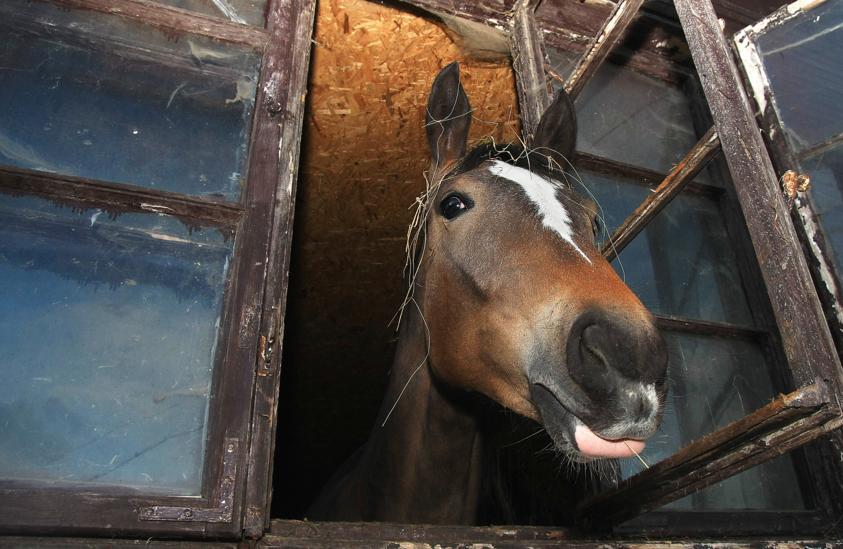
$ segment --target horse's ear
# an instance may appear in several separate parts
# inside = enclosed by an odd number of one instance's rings
[[[552,155],[561,169],[567,169],[572,161],[576,143],[577,130],[576,117],[573,103],[569,96],[564,89],[560,89],[557,95],[550,105],[543,114],[536,130],[531,148],[537,149],[535,153]]]
[[[441,172],[465,154],[466,145],[471,119],[469,102],[460,81],[459,63],[453,62],[441,70],[434,81],[428,101],[426,119],[427,136],[433,160],[434,172]]]

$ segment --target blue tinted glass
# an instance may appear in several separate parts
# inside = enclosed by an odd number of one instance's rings
[[[614,264],[615,268],[646,306],[654,313],[713,321],[719,321],[752,326],[753,321],[743,288],[735,256],[715,198],[706,195],[683,193],[667,206],[622,252]],[[606,228],[610,234],[650,193],[650,189],[621,179],[587,172],[581,172],[589,189],[602,209]]]
[[[829,0],[781,25],[767,29],[757,37],[757,45],[774,97],[774,103],[790,144],[797,152],[833,137],[843,134],[843,20],[843,0]]]
[[[80,213],[33,198],[0,197],[0,376],[4,380],[0,388],[0,478],[110,484],[141,489],[150,493],[200,494],[212,370],[228,262],[232,246],[216,230],[189,230],[169,215],[126,214],[114,219],[96,209]]]
[[[659,432],[648,443],[641,457],[649,464],[663,460],[691,442],[730,423],[743,417],[771,401],[776,394],[769,369],[759,348],[754,343],[685,334],[666,333],[669,353],[669,385],[668,402]],[[786,456],[751,469],[671,504],[669,508],[708,509],[798,509],[804,507],[792,460]],[[637,459],[623,459],[620,464],[625,477],[641,471],[644,467]]]
[[[843,272],[843,144],[802,162],[804,168],[811,178],[811,201],[816,211],[818,220],[821,224],[826,241],[830,244],[830,249],[824,250],[836,266],[839,273]]]
[[[11,0],[0,4],[0,134],[0,164],[236,201],[240,196],[245,176],[248,137],[259,58],[254,53],[188,36],[176,41],[154,30],[135,26],[97,13],[60,10],[46,3]]]

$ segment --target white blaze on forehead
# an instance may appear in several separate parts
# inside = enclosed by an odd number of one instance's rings
[[[538,215],[541,219],[545,227],[556,233],[591,264],[590,260],[574,241],[570,218],[565,208],[556,195],[557,184],[526,169],[497,160],[492,160],[488,169],[492,174],[509,180],[519,185],[537,208]]]

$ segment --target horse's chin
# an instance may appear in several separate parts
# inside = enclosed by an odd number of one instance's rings
[[[598,459],[630,457],[639,453],[644,449],[644,442],[636,439],[625,439],[611,440],[602,438],[595,433],[582,421],[565,407],[552,391],[543,385],[535,383],[531,385],[531,399],[539,412],[544,426],[558,450],[567,455],[569,459],[579,462],[589,462]]]

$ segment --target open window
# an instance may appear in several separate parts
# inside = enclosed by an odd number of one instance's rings
[[[753,531],[810,530],[812,525],[833,523],[835,498],[827,492],[840,484],[823,476],[822,454],[832,454],[818,445],[792,458],[780,456],[840,426],[840,368],[780,192],[712,5],[706,1],[675,2],[681,26],[678,36],[659,36],[662,40],[687,38],[692,62],[686,75],[662,71],[661,82],[647,81],[628,69],[598,67],[642,3],[620,1],[581,56],[572,56],[563,49],[572,41],[559,27],[559,7],[523,5],[515,14],[514,51],[523,59],[519,74],[522,101],[547,104],[545,77],[556,81],[576,97],[581,122],[578,163],[603,207],[607,227],[614,232],[604,245],[605,256],[620,259],[619,270],[656,315],[669,344],[671,399],[662,429],[668,444],[652,444],[638,473],[580,505],[583,523],[605,527],[650,510],[663,509],[624,526],[628,532],[650,528],[663,532],[702,531],[715,522],[722,529]],[[701,171],[721,147],[729,172],[716,162]],[[662,170],[666,175],[642,177],[644,170]],[[648,63],[641,54],[628,65]],[[634,467],[623,465],[623,476],[629,477]],[[624,78],[639,82],[622,84]]]
[[[0,270],[4,290],[0,305],[0,370],[5,380],[0,395],[0,529],[7,532],[238,537],[250,521],[263,530],[262,513],[244,514],[245,508],[263,510],[266,503],[270,420],[275,394],[266,382],[284,295],[276,283],[285,269],[300,126],[314,2],[263,1],[203,2],[74,1],[34,2],[13,0],[0,6],[0,94],[3,106],[0,116]]]

